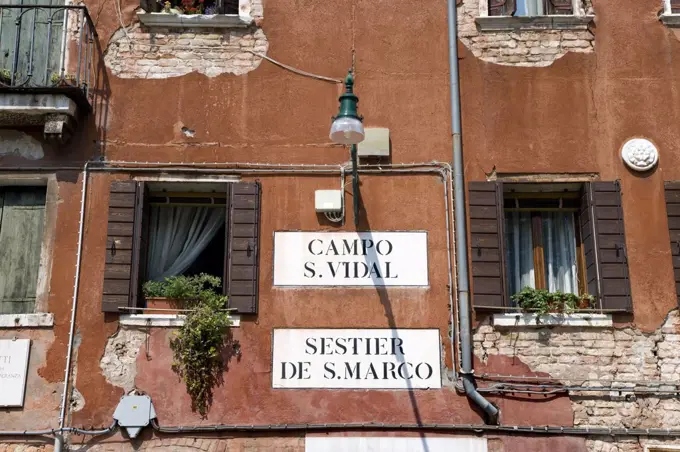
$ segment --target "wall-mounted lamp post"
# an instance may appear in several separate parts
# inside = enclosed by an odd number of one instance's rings
[[[353,92],[354,79],[350,70],[345,80],[345,92],[339,97],[340,107],[338,115],[333,118],[333,122],[330,131],[330,139],[337,143],[351,146],[352,176],[354,219],[355,226],[358,226],[359,196],[359,184],[357,168],[357,144],[364,140],[365,136],[364,129],[362,122],[362,117],[358,115],[357,110],[358,98]]]

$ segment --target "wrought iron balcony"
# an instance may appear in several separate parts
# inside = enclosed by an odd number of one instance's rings
[[[79,115],[91,111],[101,74],[99,45],[95,28],[86,7],[78,5],[0,5],[0,125],[45,125],[45,136],[64,140],[63,132],[69,132]]]

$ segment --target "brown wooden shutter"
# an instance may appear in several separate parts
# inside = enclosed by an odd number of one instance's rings
[[[674,14],[679,14],[680,12],[680,0],[671,0],[671,12]]]
[[[594,182],[585,184],[581,216],[582,237],[586,259],[586,269],[589,293],[596,296],[602,309],[615,311],[632,312],[631,294],[623,217],[620,188],[618,182]]]
[[[149,209],[145,208],[146,198],[146,184],[142,182],[128,181],[113,181],[110,187],[110,194],[106,258],[102,304],[102,312],[121,312],[119,308],[141,306],[141,300],[138,299],[146,262],[146,244],[143,238],[148,236],[148,221],[144,221],[148,217]]]
[[[226,284],[225,291],[229,299],[229,307],[237,309],[236,313],[245,314],[258,314],[258,276],[260,201],[260,185],[256,182],[243,182],[231,184],[229,192],[227,210],[227,260],[225,280]]]
[[[507,298],[505,286],[504,225],[502,182],[469,182],[469,204],[472,272],[471,270],[473,302],[475,309],[499,309],[507,306]]]
[[[670,243],[672,258],[676,287],[676,292],[678,296],[678,302],[680,305],[680,182],[665,182],[665,198],[667,210],[669,232],[670,236]]]
[[[573,7],[572,0],[549,0],[550,7],[549,10],[549,14],[565,15],[569,15],[573,14]]]
[[[512,16],[515,12],[515,0],[489,0],[489,16]]]

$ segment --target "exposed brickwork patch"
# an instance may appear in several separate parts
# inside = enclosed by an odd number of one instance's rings
[[[268,42],[262,29],[254,25],[250,28],[218,29],[193,28],[171,29],[148,29],[137,22],[125,32],[122,28],[116,32],[109,43],[105,57],[106,66],[117,76],[123,78],[136,78],[155,79],[181,76],[192,72],[196,72],[212,77],[225,73],[241,75],[256,69],[263,59],[252,53],[267,54]],[[251,5],[251,14],[257,24],[261,20],[263,12],[262,0],[252,0]]]
[[[680,381],[680,331],[680,314],[674,310],[668,316],[662,327],[650,334],[643,333],[633,328],[609,329],[561,327],[549,328],[516,328],[496,329],[488,323],[479,326],[474,336],[474,354],[484,363],[493,355],[514,356],[534,372],[544,373],[565,383],[578,384],[585,380],[588,386],[605,385],[609,382],[640,381],[645,388],[672,389],[654,381]],[[680,400],[676,395],[646,397],[627,392],[612,391],[607,393],[570,393],[574,415],[573,424],[577,426],[628,428],[680,428]],[[588,440],[589,450],[595,452],[642,452],[644,448],[638,439],[613,440],[609,438],[602,440]],[[614,385],[630,387],[631,383],[618,383]]]
[[[480,31],[474,19],[480,15],[480,0],[464,0],[458,9],[459,36],[464,45],[477,57],[485,61],[503,65],[540,67],[549,65],[569,52],[594,53],[594,34],[588,30],[551,30],[507,32],[501,31]],[[589,15],[593,14],[592,0],[586,0],[584,4],[584,11]]]

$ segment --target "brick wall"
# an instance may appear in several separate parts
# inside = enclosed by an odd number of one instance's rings
[[[521,66],[548,66],[556,60],[570,52],[590,53],[594,51],[594,36],[590,30],[558,30],[522,31],[509,32],[501,31],[480,31],[474,19],[480,15],[480,0],[464,0],[458,11],[459,36],[463,44],[477,57],[485,61],[504,65]],[[587,14],[593,14],[591,0],[586,0],[584,9]]]
[[[192,28],[170,29],[149,29],[136,22],[127,30],[119,29],[110,40],[105,57],[106,66],[110,68],[113,74],[122,78],[146,78],[155,79],[181,76],[195,71],[212,77],[225,73],[241,75],[256,69],[263,59],[247,51],[266,54],[269,45],[262,29],[255,25],[248,28],[220,29]],[[263,16],[262,0],[251,0],[251,15],[258,24]]]
[[[659,329],[650,334],[643,333],[633,327],[614,329],[571,327],[537,328],[494,328],[488,321],[479,326],[474,335],[474,354],[484,363],[493,355],[502,355],[514,357],[530,368],[534,372],[546,374],[566,384],[586,384],[594,387],[615,382],[639,380],[638,386],[650,389],[670,389],[675,387],[664,386],[661,382],[680,381],[680,314],[673,310]],[[674,395],[649,397],[628,392],[615,391],[594,393],[574,392],[570,394],[574,414],[573,425],[582,427],[653,428],[671,428],[680,429],[680,400]],[[587,441],[589,450],[600,452],[643,452],[643,444],[655,444],[661,441],[638,439],[615,440],[607,438]]]

